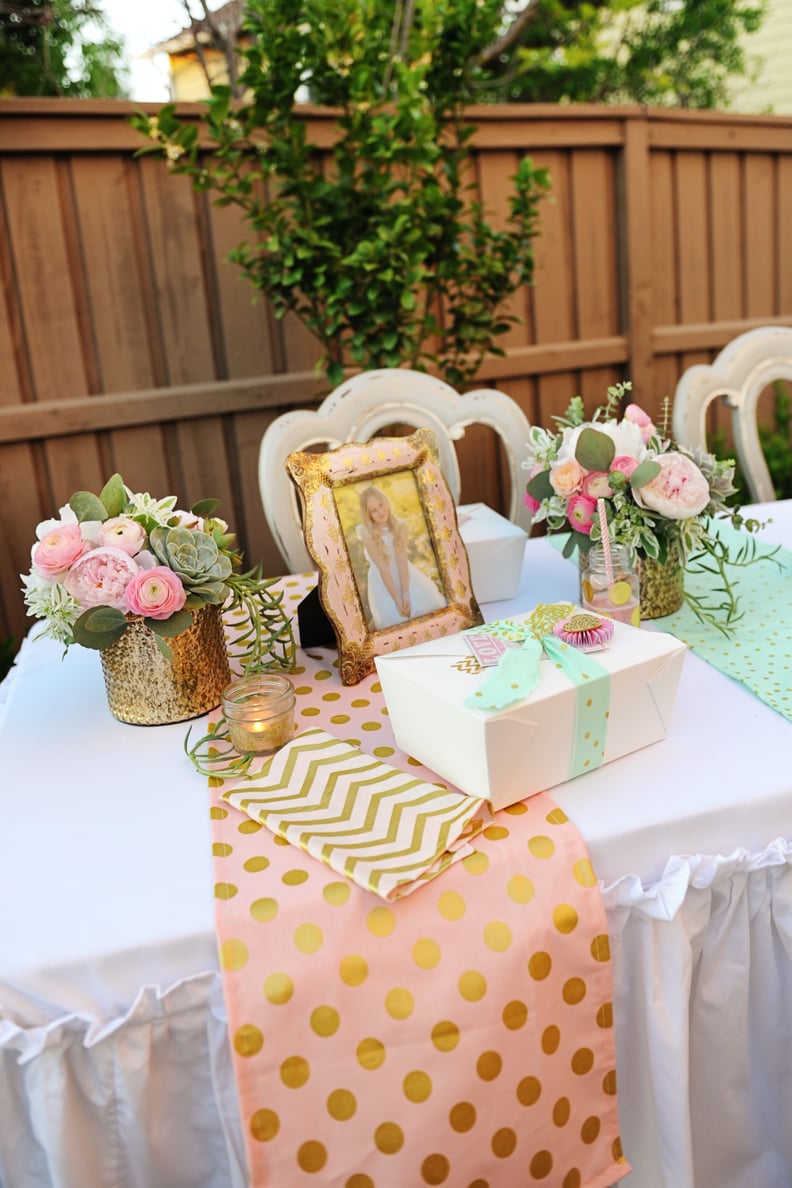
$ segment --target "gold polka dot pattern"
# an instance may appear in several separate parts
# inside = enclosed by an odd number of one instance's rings
[[[345,1121],[353,1117],[357,1109],[357,1102],[353,1093],[345,1089],[339,1089],[330,1093],[327,1100],[327,1109],[330,1116],[337,1121]]]
[[[618,1131],[610,956],[605,919],[593,869],[575,827],[545,792],[498,814],[470,852],[427,887],[389,906],[219,802],[220,788],[209,790],[219,950],[234,1064],[237,1071],[251,1179],[297,1188],[335,1182],[343,1188],[439,1185],[480,1188],[533,1183],[565,1188],[616,1182],[626,1174]],[[424,780],[435,777],[396,747],[378,684],[371,676],[350,690],[341,686],[333,652],[317,649],[317,656],[300,653],[299,704],[311,725],[357,741],[361,749]],[[300,577],[293,593],[307,588]]]
[[[292,1089],[300,1088],[307,1082],[310,1074],[310,1069],[306,1060],[298,1056],[290,1056],[280,1065],[280,1076],[282,1083]]]
[[[368,964],[363,956],[356,954],[344,955],[339,964],[339,973],[342,981],[349,986],[362,986],[368,975]]]
[[[792,556],[788,550],[781,549],[775,555],[775,563],[760,563],[740,570],[740,621],[727,638],[717,628],[699,621],[688,607],[663,621],[663,628],[683,641],[699,656],[743,685],[788,720],[792,721],[792,613],[790,607],[789,584],[792,573]],[[745,542],[746,537],[725,524],[721,528],[733,556]],[[695,593],[712,578],[703,575],[686,577],[686,587]],[[770,546],[760,545],[766,551]]]
[[[233,1045],[235,1050],[240,1056],[247,1057],[255,1056],[263,1048],[264,1038],[258,1027],[250,1024],[244,1024],[236,1030],[233,1039]]]
[[[221,968],[236,971],[242,969],[247,964],[249,953],[248,949],[243,941],[233,938],[229,938],[220,945],[219,953]]]

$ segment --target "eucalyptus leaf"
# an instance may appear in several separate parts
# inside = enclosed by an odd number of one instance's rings
[[[172,660],[172,651],[164,638],[155,633],[154,637],[156,645],[164,657],[168,660]]]
[[[554,493],[549,476],[549,471],[542,471],[529,480],[526,486],[527,493],[540,502],[551,497]]]
[[[79,523],[87,521],[98,521],[103,522],[109,518],[109,514],[100,498],[88,491],[77,491],[69,501],[69,505],[76,516]]]
[[[587,427],[582,430],[577,441],[575,456],[579,464],[587,471],[602,471],[607,472],[615,456],[615,444],[611,438],[595,429]]]
[[[629,479],[630,486],[634,489],[639,489],[647,484],[660,474],[661,470],[659,464],[649,459],[644,459],[633,472]]]
[[[189,610],[183,609],[174,613],[166,620],[155,619],[148,617],[143,620],[156,636],[163,638],[171,638],[180,634],[191,626],[193,622],[193,615]]]
[[[192,513],[205,519],[212,517],[220,505],[220,500],[215,498],[209,498],[198,501],[191,508]]]
[[[112,518],[121,515],[126,504],[127,498],[123,481],[119,473],[114,473],[105,485],[100,495],[100,499],[106,511],[108,517]]]
[[[110,646],[121,638],[129,625],[124,613],[111,607],[101,606],[88,609],[74,622],[73,633],[75,642],[85,647],[97,650],[102,650]]]

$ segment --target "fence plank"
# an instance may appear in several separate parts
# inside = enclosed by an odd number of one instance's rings
[[[745,159],[745,214],[744,234],[746,282],[744,314],[749,317],[762,317],[775,314],[776,274],[775,248],[777,241],[776,209],[774,199],[775,184],[772,159],[767,155],[752,153]]]
[[[11,248],[11,263],[16,279],[21,327],[37,399],[59,399],[78,395],[88,390],[88,379],[82,354],[78,318],[65,238],[57,173],[54,158],[24,159],[11,157],[2,163],[3,189]]]

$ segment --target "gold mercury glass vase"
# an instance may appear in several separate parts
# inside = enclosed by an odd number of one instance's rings
[[[152,632],[141,618],[130,617],[130,625],[121,638],[100,653],[109,708],[114,717],[126,723],[145,725],[159,725],[179,722],[202,715],[220,704],[223,689],[231,678],[220,606],[203,606],[195,613],[192,625],[182,633],[165,641],[171,652],[170,658],[163,655]]]

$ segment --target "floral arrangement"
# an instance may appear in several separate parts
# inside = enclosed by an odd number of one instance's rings
[[[115,473],[99,495],[78,491],[59,512],[59,517],[38,524],[29,573],[22,576],[26,607],[34,617],[45,620],[44,634],[69,646],[75,643],[101,651],[120,639],[134,619],[142,618],[166,656],[171,655],[167,640],[190,628],[195,612],[207,605],[243,607],[250,623],[240,636],[246,671],[293,666],[295,649],[290,620],[280,605],[282,596],[268,590],[275,579],[262,579],[260,568],[241,573],[241,557],[225,521],[215,516],[218,500],[204,500],[188,511],[177,509],[175,495],[158,500],[146,493],[134,493]]]
[[[601,540],[600,501],[604,509],[611,543],[625,546],[636,556],[665,562],[676,554],[682,566],[697,560],[699,569],[718,573],[723,600],[715,608],[685,591],[685,599],[699,617],[720,626],[732,624],[738,616],[738,607],[726,565],[744,565],[756,560],[754,542],[750,540],[732,557],[717,532],[714,517],[727,514],[734,526],[753,531],[760,526],[758,521],[743,518],[738,510],[726,507],[727,498],[735,492],[733,460],[719,460],[704,451],[689,452],[675,443],[668,432],[669,406],[665,403],[664,424],[658,428],[638,405],[629,403],[620,417],[617,413],[632,385],[628,382],[608,388],[606,402],[587,421],[581,397],[574,397],[563,417],[554,418],[559,430],[554,432],[532,425],[529,440],[532,459],[524,464],[529,470],[525,499],[537,523],[545,519],[551,531],[572,530],[563,552],[568,558],[577,549],[584,553]]]

